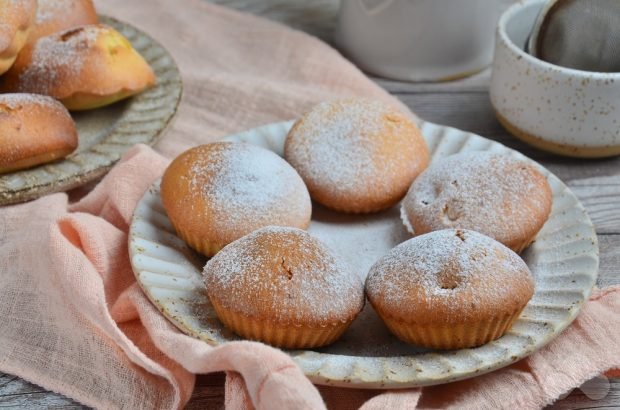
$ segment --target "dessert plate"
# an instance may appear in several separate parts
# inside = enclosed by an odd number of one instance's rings
[[[319,384],[361,388],[404,388],[445,383],[475,376],[506,366],[538,350],[554,338],[574,320],[596,281],[598,269],[598,243],[592,223],[576,197],[559,179],[537,164],[547,177],[552,188],[554,200],[552,214],[532,246],[522,255],[533,273],[536,281],[536,293],[514,326],[502,338],[477,348],[449,351],[424,350],[401,342],[391,335],[368,303],[362,313],[338,342],[322,349],[287,351],[312,382]],[[129,248],[131,263],[138,282],[151,302],[183,332],[214,345],[238,339],[219,322],[206,296],[201,273],[206,260],[190,249],[176,235],[161,204],[158,181],[145,194],[136,208],[130,229]],[[309,231],[323,241],[350,264],[364,278],[370,266],[393,247],[409,237],[400,220],[398,206],[380,213],[368,215],[354,215],[340,214],[315,205]],[[483,150],[506,153],[533,162],[519,153],[491,140],[452,128],[425,122],[419,125],[435,161],[457,152]],[[292,122],[269,124],[225,139],[253,143],[282,154],[284,141]]]
[[[79,145],[76,151],[63,160],[29,169],[0,175],[0,205],[6,205],[34,199],[50,193],[70,190],[103,176],[120,158],[129,148],[138,143],[153,145],[157,138],[174,116],[182,93],[182,85],[180,73],[170,54],[152,38],[128,24],[108,17],[101,17],[102,22],[113,27],[126,37],[151,66],[158,78],[155,86],[130,99],[102,108],[71,114],[77,125]]]

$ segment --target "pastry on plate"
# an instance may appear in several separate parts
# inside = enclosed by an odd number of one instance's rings
[[[371,304],[393,334],[403,341],[427,348],[446,349],[458,349],[479,346],[502,336],[514,323],[534,293],[534,281],[526,264],[517,254],[493,239],[473,231],[448,229],[419,236],[400,244],[379,260],[371,269],[366,281],[366,293]]]
[[[109,26],[99,24],[82,26],[41,38],[22,52],[13,66],[1,80],[0,89],[4,92],[24,92],[42,94],[51,96],[62,102],[70,110],[87,110],[107,105],[136,94],[155,84],[156,78],[152,70],[144,59],[121,34]]]
[[[5,73],[13,64],[16,59],[18,54],[26,44],[29,36],[35,23],[35,18],[37,7],[37,0],[0,0],[0,74]]]
[[[287,226],[305,229],[309,226],[312,208],[308,191],[299,175],[289,164],[276,154],[260,147],[244,143],[218,142],[192,148],[174,159],[164,173],[161,183],[161,194],[162,202],[170,220],[180,237],[194,249],[208,256],[212,256],[229,243],[257,229],[270,225]]]
[[[548,181],[535,165],[509,155],[485,151],[462,153],[439,159],[428,167],[413,183],[402,204],[401,214],[404,224],[412,234],[418,235],[441,229],[456,228],[475,230],[493,238],[519,253],[529,246],[545,223],[550,215],[553,197]]]
[[[35,166],[63,158],[75,150],[78,145],[78,137],[75,124],[65,107],[51,97],[29,94],[1,94],[0,99],[0,174]]]
[[[264,227],[228,245],[207,263],[204,269],[204,275],[207,294],[220,320],[231,330],[244,338],[261,341],[278,347],[295,349],[320,347],[334,342],[349,326],[363,308],[365,299],[362,280],[355,273],[351,272],[319,241],[303,230],[283,227]]]
[[[29,43],[33,43],[38,39],[58,32],[84,25],[98,24],[99,20],[92,0],[38,0],[38,7],[36,17],[36,23],[32,32],[28,40]]]
[[[429,163],[429,154],[426,144],[417,126],[403,113],[381,102],[362,99],[346,99],[321,103],[300,118],[290,130],[285,143],[285,158],[299,173],[306,184],[313,199],[325,206],[338,211],[353,213],[365,213],[378,211],[391,207],[403,198],[413,180]]]

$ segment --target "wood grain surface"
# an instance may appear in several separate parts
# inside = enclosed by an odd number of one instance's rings
[[[602,287],[620,284],[620,157],[600,160],[578,160],[559,157],[536,150],[514,139],[502,128],[493,115],[488,96],[490,74],[488,70],[473,77],[456,82],[436,84],[413,84],[380,79],[375,79],[377,83],[399,98],[423,119],[467,130],[498,141],[527,155],[545,166],[570,186],[583,203],[593,221],[599,236],[601,264],[597,286]],[[310,2],[299,0],[211,0],[235,8],[267,17],[318,36],[327,41],[331,41],[336,22],[338,0],[317,0]],[[0,373],[0,408],[40,408],[79,409],[86,408],[72,400],[48,391],[14,376]],[[620,409],[620,379],[610,379],[599,377],[586,383],[561,399],[549,408],[558,410],[579,409]],[[195,391],[187,409],[223,409],[224,397],[224,374],[218,373],[198,377]]]

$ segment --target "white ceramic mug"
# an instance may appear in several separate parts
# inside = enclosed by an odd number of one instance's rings
[[[443,81],[467,76],[481,70],[490,64],[492,59],[495,27],[500,14],[514,0],[342,0],[336,42],[343,51],[365,71],[388,78],[409,81]]]

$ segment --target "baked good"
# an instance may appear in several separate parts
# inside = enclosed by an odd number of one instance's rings
[[[392,333],[402,340],[423,347],[441,349],[458,349],[478,346],[500,337],[510,328],[533,295],[534,287],[532,276],[526,264],[517,254],[493,239],[473,231],[449,229],[434,232],[411,239],[399,245],[378,261],[371,269],[366,281],[366,291],[369,301]]]
[[[297,121],[288,134],[285,145],[285,158],[299,173],[308,187],[311,197],[316,201],[334,210],[353,213],[373,212],[389,208],[402,199],[414,178],[427,166],[429,159],[427,146],[416,125],[404,114],[380,102],[361,99],[346,99],[319,104]]]
[[[0,98],[0,173],[5,173],[49,162],[66,156],[75,150],[78,145],[78,137],[75,124],[64,106],[55,100],[46,96],[26,94],[2,94]]]
[[[402,204],[401,213],[403,221],[410,232],[417,235],[436,230],[451,228],[471,229],[480,232],[493,238],[519,253],[529,246],[550,215],[552,204],[552,191],[546,178],[534,165],[508,155],[485,151],[462,153],[443,158],[435,162],[414,181]]]
[[[260,147],[244,143],[218,142],[192,148],[174,159],[164,173],[161,183],[161,198],[167,214],[180,237],[196,250],[208,256],[212,256],[229,243],[255,230],[268,225],[289,226],[305,229],[309,226],[312,208],[308,191],[296,171],[276,154]]]
[[[22,52],[13,66],[1,80],[0,89],[5,92],[25,92],[49,95],[59,100],[70,110],[84,110],[104,106],[138,93],[153,85],[156,80],[154,73],[144,59],[132,47],[128,40],[111,27],[102,24],[82,26],[41,38]]]
[[[244,338],[257,340],[283,348],[314,348],[332,343],[346,330],[364,306],[364,296],[363,283],[357,275],[347,270],[323,244],[303,230],[281,227],[264,227],[228,245],[207,263],[204,269],[204,276],[207,294],[220,320],[231,330]]]
[[[13,64],[18,54],[26,44],[30,33],[35,22],[35,16],[37,8],[37,0],[0,0],[0,74],[5,73]]]
[[[28,40],[29,43],[33,43],[39,38],[80,26],[85,25],[97,24],[99,20],[92,0],[38,0],[38,7],[36,15],[36,23]]]

